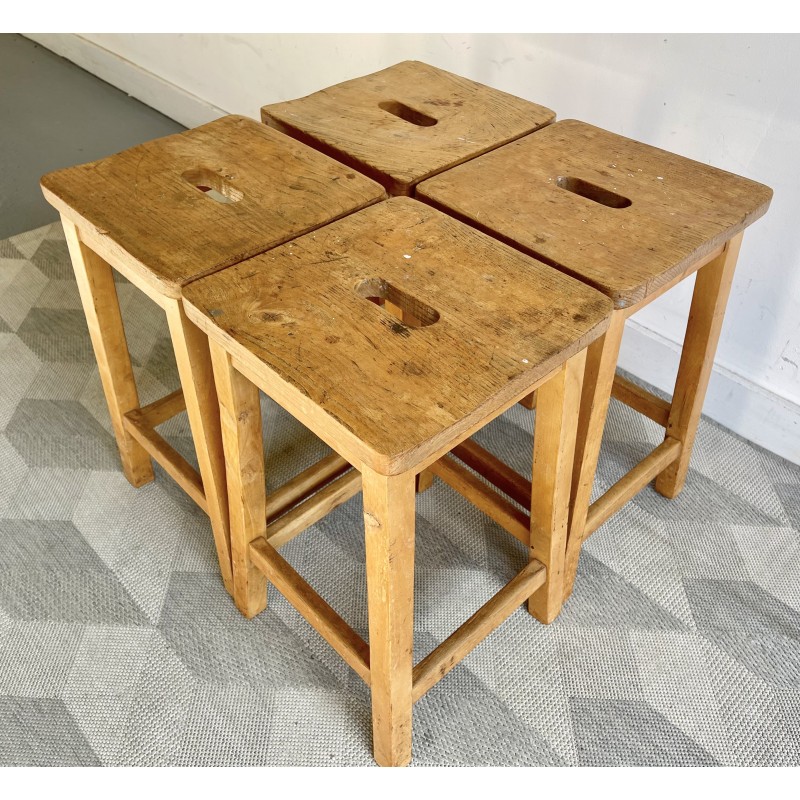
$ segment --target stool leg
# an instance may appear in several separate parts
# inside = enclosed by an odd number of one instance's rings
[[[374,758],[381,766],[404,766],[411,760],[412,722],[413,592],[414,582],[415,477],[411,472],[388,478],[365,468],[362,475],[365,529],[370,651],[370,678],[372,702]]]
[[[227,489],[225,479],[225,463],[219,415],[219,405],[215,387],[207,337],[187,318],[181,300],[171,299],[164,304],[196,452],[223,581],[229,593],[233,593]]]
[[[521,405],[525,408],[529,410],[534,410],[536,407],[536,392],[532,392],[521,400],[519,401]]]
[[[253,540],[266,536],[266,496],[261,414],[258,388],[232,366],[229,354],[215,342],[209,342],[218,399],[224,449],[229,503],[234,600],[243,615],[250,618],[265,609],[267,598],[265,576],[253,565],[248,547]]]
[[[576,436],[576,421],[580,405],[586,355],[585,349],[565,363],[557,374],[537,390],[537,416],[534,434],[534,451],[532,475],[531,534],[530,557],[544,564],[547,569],[546,583],[530,597],[528,603],[529,612],[541,622],[550,624],[560,612],[563,601],[564,568],[570,505],[570,496]]]
[[[433,486],[434,478],[434,473],[427,469],[424,470],[416,476],[416,492],[419,494],[424,492]]]
[[[573,589],[602,440],[619,354],[626,316],[623,311],[615,311],[612,315],[609,327],[604,335],[591,344],[587,350],[586,366],[578,420],[575,454],[572,477],[570,523],[567,543],[564,588],[564,600],[568,599]]]
[[[125,476],[134,487],[139,487],[153,480],[154,476],[151,460],[147,452],[124,428],[123,418],[126,413],[140,407],[137,389],[133,373],[111,266],[82,242],[77,227],[63,216],[62,222],[110,416]]]
[[[721,254],[697,273],[681,358],[665,436],[681,441],[681,449],[678,458],[657,477],[655,487],[660,494],[671,499],[677,496],[684,486],[694,441],[711,372],[742,239],[741,233],[729,241]]]

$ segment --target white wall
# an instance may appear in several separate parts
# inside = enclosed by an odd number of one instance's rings
[[[797,232],[800,203],[800,36],[725,35],[341,34],[187,34],[28,34],[36,40],[190,127],[231,111],[257,117],[261,105],[307,94],[320,88],[410,58],[417,58],[553,108],[560,118],[576,117],[643,141],[766,183],[776,191],[771,210],[746,233],[704,413],[744,436],[800,464],[800,243]],[[671,392],[692,284],[688,280],[636,316],[626,331],[621,366],[667,391]]]

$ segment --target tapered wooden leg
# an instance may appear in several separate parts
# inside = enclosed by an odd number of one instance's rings
[[[683,488],[688,470],[692,449],[713,364],[742,239],[742,233],[731,240],[721,254],[697,273],[695,287],[665,436],[678,440],[681,444],[680,456],[656,478],[655,489],[667,498],[675,498]]]
[[[580,405],[586,355],[585,349],[567,361],[558,373],[538,390],[532,480],[530,558],[542,563],[547,569],[546,583],[529,598],[528,605],[530,613],[543,623],[550,623],[561,610],[564,594],[563,585],[573,463],[575,451],[576,423]]]
[[[424,470],[416,476],[416,491],[418,494],[426,491],[433,486],[434,478],[434,473],[427,469]]]
[[[404,766],[411,760],[412,717],[413,584],[414,580],[415,477],[411,473],[390,477],[383,476],[366,469],[362,473],[365,528],[370,647],[370,677],[372,701],[374,758],[381,766]]]
[[[252,563],[249,547],[251,542],[266,535],[266,496],[261,414],[258,388],[234,368],[227,352],[214,342],[210,342],[210,350],[219,402],[219,412],[222,430],[229,503],[234,600],[241,613],[249,618],[264,610],[267,598],[265,577]]]
[[[532,392],[521,400],[519,401],[522,406],[529,410],[532,410],[536,408],[536,392]]]
[[[111,266],[80,240],[79,232],[73,223],[62,216],[62,222],[107,404],[121,459],[123,471],[128,481],[137,488],[153,480],[154,476],[152,464],[149,455],[142,447],[124,428],[123,417],[126,413],[140,407],[138,393],[133,373]]]
[[[564,585],[564,600],[569,597],[573,589],[601,444],[618,360],[625,320],[624,312],[616,311],[612,314],[610,325],[605,334],[590,345],[587,351],[586,366],[578,421],[574,462],[572,470],[572,494],[566,554]]]
[[[168,300],[165,308],[196,453],[223,581],[229,593],[233,593],[227,489],[225,475],[225,464],[219,414],[219,405],[215,386],[207,336],[187,319],[181,300]]]

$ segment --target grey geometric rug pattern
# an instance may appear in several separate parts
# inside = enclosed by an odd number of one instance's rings
[[[371,765],[370,693],[359,679],[274,589],[267,610],[251,622],[240,616],[220,584],[208,520],[160,469],[154,482],[136,491],[122,474],[60,224],[53,224],[0,243],[0,765]],[[800,470],[703,419],[686,487],[679,498],[669,502],[648,488],[586,542],[574,594],[555,623],[543,627],[521,608],[414,707],[414,765],[799,765],[800,753]],[[417,500],[415,645],[419,659],[462,623],[526,562],[523,547],[439,481]],[[361,500],[356,497],[281,551],[364,638],[368,637]],[[178,387],[167,330],[158,308],[123,280],[118,289],[143,403]],[[658,427],[612,401],[596,489],[601,492],[660,440]],[[269,484],[274,487],[326,452],[326,447],[265,399]],[[520,470],[530,469],[533,415],[517,406],[480,433],[482,443]],[[161,429],[185,455],[193,452],[184,414]]]

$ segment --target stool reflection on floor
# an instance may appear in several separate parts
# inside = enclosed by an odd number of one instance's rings
[[[221,410],[231,511],[235,601],[249,617],[266,607],[265,579],[269,579],[371,687],[375,758],[381,765],[403,765],[411,759],[411,706],[527,598],[532,615],[549,623],[560,611],[575,429],[587,346],[604,332],[612,305],[603,295],[413,200],[398,197],[334,223],[324,229],[186,287],[184,300],[189,316],[209,335]],[[427,467],[450,463],[449,450],[536,388],[540,391],[528,536],[530,563],[479,611],[416,666],[412,665],[415,501],[414,477]],[[266,502],[259,391],[263,390],[353,465],[363,488],[370,642],[366,643],[276,551],[287,537],[264,522]]]

